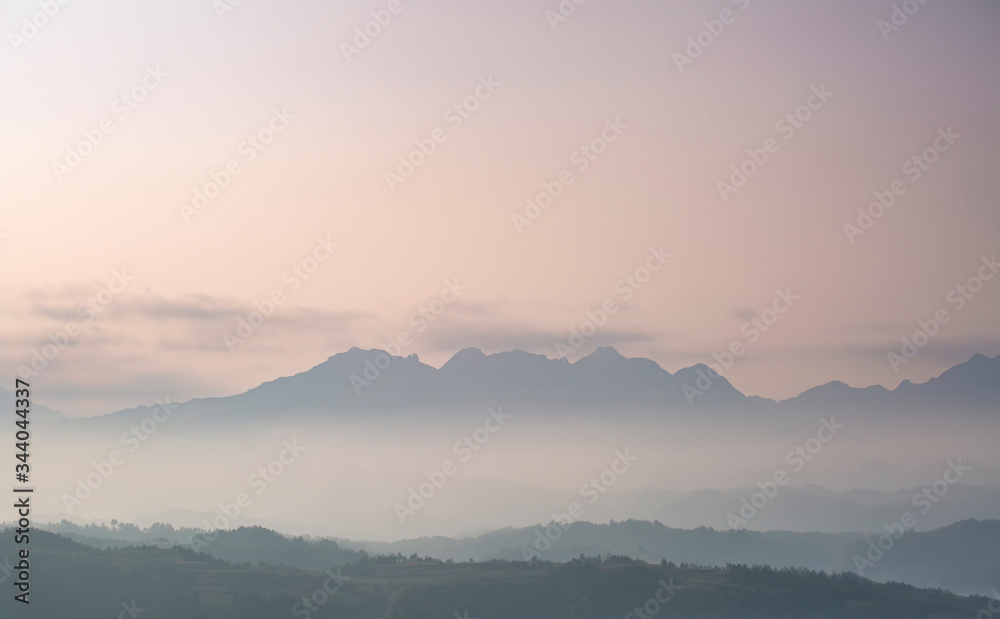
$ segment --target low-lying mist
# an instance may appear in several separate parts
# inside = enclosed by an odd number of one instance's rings
[[[37,433],[35,451],[38,511],[51,520],[159,522],[218,529],[261,523],[285,532],[392,541],[426,535],[460,535],[509,526],[526,526],[565,518],[598,522],[627,519],[657,519],[670,526],[831,531],[877,530],[899,514],[922,486],[931,486],[957,465],[917,527],[925,530],[967,517],[1000,516],[1000,459],[993,440],[1000,420],[969,414],[959,423],[925,415],[823,414],[736,416],[702,409],[686,414],[623,410],[561,411],[522,409],[501,405],[442,411],[417,410],[356,414],[336,422],[317,416],[254,415],[242,421],[189,415],[116,415],[93,422],[58,422]],[[756,506],[740,513],[743,498]],[[730,513],[744,521],[734,525]]]

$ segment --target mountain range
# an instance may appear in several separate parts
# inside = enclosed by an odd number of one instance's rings
[[[858,388],[836,381],[809,389],[795,397],[780,401],[745,395],[703,363],[670,373],[649,358],[626,358],[612,347],[603,347],[572,363],[518,350],[487,355],[475,347],[461,350],[439,369],[421,362],[415,354],[406,357],[390,356],[386,351],[355,348],[333,356],[305,372],[272,380],[238,395],[189,400],[182,407],[187,414],[249,414],[280,410],[286,414],[489,406],[499,403],[529,407],[589,410],[611,406],[651,410],[719,409],[740,413],[771,411],[937,411],[943,408],[993,412],[1000,406],[1000,355],[991,358],[980,354],[923,383],[916,384],[906,380],[894,389],[877,386]],[[118,417],[148,414],[153,408],[144,406],[112,413]],[[9,397],[0,406],[0,415],[9,414]],[[44,419],[56,419],[62,415],[50,410]]]

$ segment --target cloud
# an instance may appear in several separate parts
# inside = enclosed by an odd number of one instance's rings
[[[459,350],[470,347],[479,348],[488,354],[518,349],[557,358],[555,347],[558,342],[566,343],[570,335],[570,325],[578,326],[586,318],[573,316],[564,323],[550,320],[543,323],[530,317],[540,315],[551,315],[550,308],[540,308],[538,302],[522,302],[502,297],[487,301],[469,302],[463,299],[451,306],[423,332],[418,333],[411,325],[388,325],[382,333],[398,333],[401,329],[409,331],[414,341],[413,347],[428,353],[442,353],[449,357]],[[581,355],[601,346],[617,346],[630,343],[656,341],[661,335],[614,327],[617,315],[608,320],[593,336],[589,337],[580,352]]]
[[[23,296],[27,306],[26,314],[58,324],[39,327],[36,336],[25,335],[33,330],[22,328],[17,335],[7,337],[4,341],[31,347],[45,339],[47,331],[72,322],[81,325],[84,333],[71,342],[71,346],[106,344],[127,341],[137,345],[141,339],[168,350],[184,349],[210,351],[223,349],[222,334],[235,329],[240,319],[245,320],[255,309],[253,303],[227,297],[199,294],[167,298],[147,290],[127,290],[114,297],[91,322],[87,322],[87,313],[78,311],[81,303],[94,294],[94,289],[81,284],[73,284],[56,289],[27,291]],[[336,332],[351,332],[377,317],[373,312],[331,310],[283,306],[269,316],[257,335],[262,339],[271,337]],[[17,309],[8,311],[17,315]],[[157,334],[151,340],[148,334]]]
[[[219,395],[217,386],[195,374],[181,375],[173,371],[145,370],[132,374],[121,372],[126,360],[119,358],[106,360],[102,365],[103,371],[94,371],[81,375],[74,371],[54,372],[45,383],[44,398],[49,405],[63,411],[70,417],[83,415],[104,414],[131,407],[151,404],[160,399],[178,402],[189,399],[195,394],[203,396]]]
[[[570,335],[568,328],[534,329],[526,329],[510,325],[463,325],[444,327],[433,331],[429,330],[422,342],[423,347],[438,352],[453,353],[464,348],[471,347],[479,348],[488,353],[518,349],[557,358],[555,347],[558,342],[566,343]],[[587,339],[581,354],[601,346],[615,346],[637,342],[651,342],[657,340],[655,335],[604,328],[600,330],[593,336]]]
[[[834,331],[838,333],[848,333],[860,335],[866,337],[872,337],[879,336],[891,338],[897,334],[903,332],[913,324],[902,320],[871,320],[867,321],[854,322],[842,325],[838,325]]]
[[[902,344],[900,337],[882,339],[875,342],[852,344],[832,344],[828,345],[818,344],[787,346],[769,348],[769,355],[776,356],[785,355],[792,358],[807,359],[811,357],[819,356],[847,361],[876,358],[884,361],[889,352],[898,351]],[[1000,338],[987,336],[975,336],[971,335],[955,336],[937,335],[925,347],[921,348],[917,358],[952,363],[957,359],[966,360],[978,353],[989,355],[1000,353]]]

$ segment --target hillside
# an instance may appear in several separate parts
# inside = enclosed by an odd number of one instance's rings
[[[168,550],[149,547],[99,551],[56,535],[36,532],[32,541],[32,604],[27,612],[8,595],[0,599],[3,616],[12,616],[17,604],[18,616],[93,619],[119,615],[123,605],[143,608],[142,617],[265,619],[292,614],[299,617],[346,616],[358,618],[421,619],[462,616],[490,619],[504,617],[585,619],[623,615],[654,600],[663,617],[733,619],[823,617],[827,619],[905,617],[917,619],[962,619],[985,607],[986,598],[963,598],[940,591],[926,591],[903,585],[876,584],[851,575],[831,576],[807,572],[733,566],[718,568],[644,564],[625,559],[592,560],[580,559],[561,565],[541,561],[465,564],[390,557],[364,560],[328,574],[279,567],[230,564],[180,548]],[[9,530],[0,537],[0,556],[11,556],[15,550]]]
[[[703,527],[691,530],[674,529],[655,522],[627,521],[603,525],[580,522],[548,537],[543,527],[500,530],[465,539],[438,537],[380,543],[289,537],[256,526],[217,532],[215,540],[195,546],[215,558],[233,562],[263,563],[312,570],[348,565],[370,556],[426,556],[449,561],[526,560],[534,557],[563,563],[579,556],[625,556],[655,564],[665,559],[675,562],[719,567],[729,564],[761,565],[831,572],[857,572],[854,556],[867,557],[869,535],[858,533],[829,534],[780,532],[720,531]],[[873,567],[862,570],[865,577],[884,582],[894,581],[922,587],[943,588],[962,593],[988,594],[1000,579],[1000,557],[994,550],[1000,546],[1000,521],[966,521],[931,531],[907,533]],[[173,545],[191,547],[191,539],[199,531],[154,527],[147,533],[127,525],[114,532],[102,527],[79,527],[66,523],[53,528],[81,543],[98,548],[120,548],[143,543],[169,548]]]

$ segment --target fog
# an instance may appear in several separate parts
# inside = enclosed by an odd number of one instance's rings
[[[884,414],[761,415],[741,416],[708,410],[682,415],[654,411],[602,410],[579,412],[498,406],[440,411],[419,410],[357,414],[338,422],[328,421],[331,414],[236,421],[179,414],[143,428],[141,417],[64,421],[48,424],[37,434],[34,454],[37,510],[49,520],[159,522],[208,528],[264,524],[283,532],[393,541],[425,535],[460,535],[496,528],[549,522],[576,502],[582,508],[578,520],[659,519],[666,524],[726,528],[726,514],[740,508],[740,499],[773,480],[784,481],[777,498],[747,528],[764,528],[769,521],[792,522],[801,531],[836,529],[836,512],[818,523],[794,501],[781,501],[800,489],[846,509],[857,509],[861,496],[833,494],[858,489],[878,490],[862,499],[873,505],[906,504],[910,494],[886,494],[933,484],[955,461],[968,468],[959,483],[964,489],[949,492],[925,520],[925,526],[975,516],[983,501],[970,485],[993,497],[1000,482],[1000,458],[994,442],[1000,420],[968,413],[959,424],[943,416]],[[858,520],[845,517],[842,530],[855,530]]]

